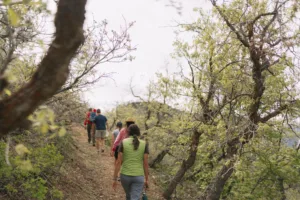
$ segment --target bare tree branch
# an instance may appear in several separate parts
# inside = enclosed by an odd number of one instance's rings
[[[271,15],[276,16],[277,12],[275,11],[273,12],[263,13],[256,16],[252,22],[254,24],[261,18],[265,16],[270,16]],[[266,27],[268,28],[272,22],[275,20],[271,20]]]
[[[237,37],[245,47],[249,47],[249,43],[234,26],[229,20],[218,5],[217,5],[215,0],[211,0],[212,4],[217,10],[226,23],[229,28],[235,33]]]
[[[64,92],[71,89],[74,89],[74,87],[82,88],[90,84],[86,83],[94,84],[102,78],[109,77],[111,74],[94,75],[97,74],[96,68],[105,63],[122,62],[132,59],[132,56],[127,57],[131,52],[135,50],[135,47],[131,47],[131,42],[128,31],[134,24],[134,22],[127,24],[125,19],[125,27],[121,29],[119,33],[115,31],[111,31],[107,30],[107,21],[105,20],[100,23],[95,22],[87,28],[85,35],[85,44],[78,49],[76,58],[72,62],[70,68],[70,76],[64,86],[58,93]],[[95,76],[98,78],[93,78]]]
[[[286,110],[288,107],[288,105],[283,105],[281,106],[277,109],[267,115],[259,120],[261,123],[265,123],[271,119],[277,116],[282,113],[282,111]]]
[[[136,98],[140,99],[141,102],[147,102],[140,96],[135,94],[132,84],[132,80],[133,81],[131,77],[130,84],[130,90],[132,95]]]

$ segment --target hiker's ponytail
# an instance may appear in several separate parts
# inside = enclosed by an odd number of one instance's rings
[[[137,150],[139,146],[139,142],[140,144],[139,140],[136,135],[133,135],[133,142],[134,150]]]
[[[138,126],[134,124],[133,124],[129,126],[128,129],[129,136],[133,136],[133,141],[132,143],[134,147],[134,150],[137,150],[139,146],[140,140],[139,142],[138,136],[140,136],[140,130]]]

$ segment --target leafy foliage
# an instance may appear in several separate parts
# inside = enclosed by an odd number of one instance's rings
[[[187,42],[179,39],[174,43],[175,49],[173,56],[179,63],[180,71],[174,74],[160,73],[155,81],[151,82],[144,95],[136,95],[132,89],[132,94],[140,101],[138,110],[131,113],[139,117],[138,123],[144,130],[153,149],[150,165],[156,169],[161,178],[162,185],[166,187],[164,195],[166,199],[173,197],[184,199],[279,199],[298,198],[299,191],[299,155],[291,144],[296,141],[298,127],[297,122],[299,115],[299,99],[297,86],[299,82],[298,51],[299,32],[297,23],[298,5],[295,1],[229,1],[222,3],[212,0],[213,10],[207,13],[197,8],[200,16],[196,22],[189,24],[182,25],[183,29],[194,34],[193,42]]]
[[[36,199],[41,200],[50,198],[57,199],[62,199],[63,197],[62,192],[58,191],[55,186],[55,177],[59,175],[59,169],[64,158],[61,154],[58,148],[59,144],[51,142],[42,142],[43,135],[32,132],[27,132],[12,138],[13,144],[17,144],[15,147],[15,151],[11,151],[9,159],[12,166],[8,166],[4,158],[6,143],[0,141],[0,152],[1,156],[0,165],[0,175],[1,179],[0,184],[2,189],[1,192],[2,194],[6,193],[10,199]],[[26,140],[26,147],[23,145]],[[18,143],[22,141],[22,144]]]

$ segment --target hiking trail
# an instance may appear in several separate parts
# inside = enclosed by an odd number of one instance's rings
[[[114,165],[114,157],[110,157],[110,147],[106,146],[105,152],[98,154],[96,148],[87,142],[87,137],[86,130],[81,126],[77,124],[72,124],[72,134],[74,141],[74,151],[72,157],[68,158],[69,161],[65,162],[61,170],[63,175],[59,181],[59,187],[64,193],[64,199],[69,200],[126,200],[120,181],[116,192],[112,189]],[[163,200],[160,189],[156,186],[151,178],[151,173],[150,171],[149,182],[150,187],[147,194],[149,200]]]

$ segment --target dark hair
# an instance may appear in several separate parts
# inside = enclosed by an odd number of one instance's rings
[[[101,113],[101,110],[99,109],[97,109],[97,113]]]
[[[92,111],[92,108],[89,108],[88,111]]]
[[[115,125],[119,128],[122,128],[122,122],[119,122]]]
[[[133,136],[133,142],[134,150],[137,150],[139,146],[139,142],[140,143],[138,138],[136,137],[140,136],[140,131],[139,127],[135,124],[131,124],[128,128],[128,132],[129,136]]]
[[[128,127],[133,124],[135,124],[135,122],[126,122],[126,126]]]

